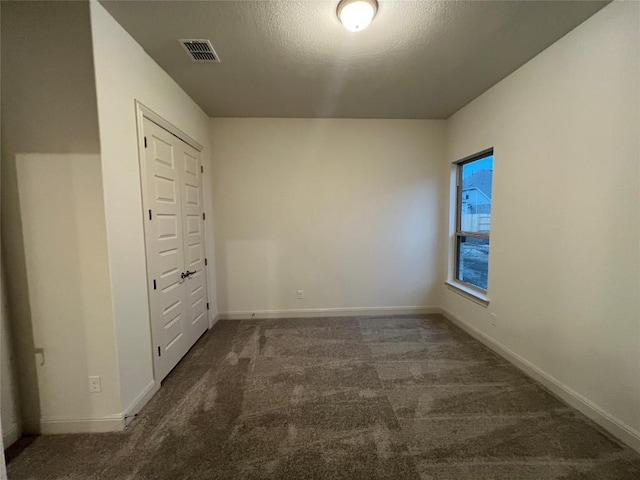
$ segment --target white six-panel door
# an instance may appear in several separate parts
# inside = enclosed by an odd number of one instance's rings
[[[145,235],[155,378],[159,382],[166,376],[208,327],[204,242],[202,190],[202,174],[199,152],[186,143],[145,117],[143,121],[144,153],[142,160],[143,203],[145,210]]]

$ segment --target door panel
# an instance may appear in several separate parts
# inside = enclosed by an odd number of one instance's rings
[[[144,162],[147,186],[145,208],[150,211],[145,216],[145,235],[147,251],[147,264],[150,286],[150,306],[156,375],[162,379],[188,350],[188,335],[185,328],[186,318],[186,306],[182,276],[184,261],[183,234],[181,222],[181,205],[179,169],[177,160],[181,152],[174,147],[174,137],[153,123],[144,119],[144,130],[147,140]]]
[[[200,153],[150,120],[144,117],[143,130],[146,141],[142,168],[145,215],[145,232],[154,364],[156,381],[161,381],[179,361],[193,344],[208,327],[208,316],[206,312],[206,275],[204,269],[204,243]],[[186,271],[195,272],[184,278]]]
[[[204,238],[201,178],[200,153],[187,145],[182,158],[182,190],[184,194],[182,203],[184,250],[186,269],[191,272],[196,272],[189,276],[185,283],[187,291],[187,317],[191,326],[192,341],[195,342],[208,327],[207,314],[206,279],[204,268]]]

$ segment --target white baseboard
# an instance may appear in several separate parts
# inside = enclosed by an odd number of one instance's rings
[[[484,333],[466,321],[457,316],[448,310],[443,308],[441,312],[445,317],[521,370],[571,406],[576,409],[633,449],[640,452],[640,432],[629,426],[560,381]]]
[[[125,429],[125,421],[123,415],[119,414],[115,414],[102,417],[80,418],[42,418],[40,422],[39,434],[58,434],[81,433],[95,433],[119,431]]]
[[[152,379],[149,383],[133,400],[123,412],[122,416],[125,420],[127,426],[133,419],[155,394],[159,389],[160,385]]]
[[[216,314],[210,321],[209,329],[211,329],[220,319],[220,315],[218,314]]]
[[[100,417],[68,418],[70,417],[43,417],[38,423],[31,421],[25,423],[25,431],[30,433],[51,434],[92,433],[96,433],[122,431],[125,427],[144,406],[157,391],[156,382],[152,380],[129,405],[124,412]]]
[[[440,307],[434,306],[393,306],[391,307],[371,307],[337,308],[301,309],[271,310],[240,311],[220,312],[217,318],[225,320],[265,319],[280,318],[302,318],[325,317],[354,316],[370,316],[391,315],[414,314],[426,314],[441,313]]]
[[[3,438],[3,444],[4,450],[10,446],[18,440],[20,436],[20,432],[18,424],[16,424],[6,429],[3,428],[2,436]]]

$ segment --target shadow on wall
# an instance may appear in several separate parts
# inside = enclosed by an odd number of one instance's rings
[[[99,276],[104,266],[104,225],[97,224],[103,216],[101,210],[101,193],[100,156],[95,154],[26,154],[16,156],[17,176],[22,227],[26,278],[21,279],[28,294],[31,342],[26,338],[27,332],[23,330],[20,340],[28,344],[34,354],[30,359],[24,359],[27,364],[29,388],[27,392],[30,410],[38,397],[47,411],[40,412],[45,421],[49,415],[65,416],[74,414],[64,406],[73,398],[83,398],[87,393],[86,380],[91,374],[88,329],[102,328],[97,320],[106,307],[101,305],[100,282]],[[40,419],[30,411],[23,413],[29,430],[33,430],[32,419]],[[37,386],[33,380],[34,368],[37,375]]]
[[[38,379],[39,372],[52,366],[53,355],[41,344],[42,334],[38,328],[67,330],[74,312],[77,308],[83,291],[76,291],[77,297],[60,295],[61,290],[74,291],[64,284],[77,270],[76,262],[85,260],[81,251],[73,253],[77,240],[66,243],[62,254],[57,242],[70,239],[77,230],[77,211],[68,203],[74,200],[84,204],[83,199],[74,198],[74,178],[70,169],[83,156],[90,158],[87,168],[98,168],[90,175],[96,175],[101,187],[93,195],[102,198],[99,156],[100,148],[88,2],[1,2],[2,114],[2,163],[1,167],[2,253],[6,277],[7,311],[11,327],[23,427],[26,432],[38,431],[43,414],[53,414],[42,400],[42,383]],[[39,347],[45,348],[45,365],[34,350]],[[25,156],[24,152],[49,152]],[[75,364],[82,364],[82,359],[77,358]],[[82,387],[86,390],[86,375]]]
[[[15,374],[19,391],[22,429],[27,433],[38,433],[41,412],[40,408],[36,361],[31,309],[29,301],[29,291],[26,266],[21,216],[18,199],[16,157],[4,155],[2,161],[2,186],[3,226],[11,226],[10,232],[2,232],[2,247],[3,263],[6,275],[7,312],[9,316],[16,370]]]

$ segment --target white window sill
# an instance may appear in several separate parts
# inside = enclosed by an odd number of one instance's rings
[[[488,307],[490,300],[487,296],[482,293],[463,284],[452,280],[446,280],[445,283],[448,289],[478,304],[484,307]]]

